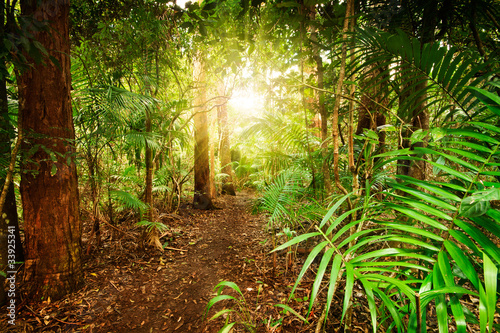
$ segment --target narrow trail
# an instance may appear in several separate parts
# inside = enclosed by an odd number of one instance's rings
[[[236,281],[242,290],[258,288],[255,273],[262,269],[254,264],[264,252],[259,242],[266,238],[263,234],[263,217],[250,214],[249,207],[253,196],[247,192],[241,192],[235,197],[225,196],[217,200],[217,210],[201,211],[186,207],[174,216],[165,214],[163,222],[171,229],[162,241],[167,240],[170,250],[160,253],[153,249],[147,254],[132,239],[113,239],[122,235],[111,233],[105,237],[101,250],[86,258],[85,285],[82,290],[58,302],[28,305],[21,310],[16,321],[16,327],[6,327],[2,319],[0,327],[10,331],[99,332],[217,332],[221,323],[208,323],[203,318],[205,307],[214,294],[213,288],[222,280]]]

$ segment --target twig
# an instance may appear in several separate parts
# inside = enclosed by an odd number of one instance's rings
[[[164,247],[164,249],[167,249],[177,251],[187,252],[187,250],[185,249],[180,249],[169,247]]]
[[[112,281],[109,281],[112,286],[119,292],[121,293],[121,292],[117,287]]]

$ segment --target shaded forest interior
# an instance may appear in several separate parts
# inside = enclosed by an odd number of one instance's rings
[[[500,329],[499,303],[500,235],[500,2],[493,0],[298,0],[226,0],[185,1],[77,0],[48,1],[1,1],[0,92],[0,284],[0,330],[16,332],[369,332],[494,332]]]

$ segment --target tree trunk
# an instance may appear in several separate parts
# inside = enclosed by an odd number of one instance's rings
[[[56,65],[47,60],[45,64],[32,63],[32,67],[18,77],[19,93],[19,110],[22,114],[21,126],[27,138],[22,145],[23,152],[34,152],[22,160],[21,189],[26,240],[26,277],[35,299],[58,299],[78,289],[82,283],[81,246],[81,225],[79,217],[79,202],[75,161],[75,151],[73,146],[74,132],[70,94],[71,85],[69,27],[69,1],[21,1],[21,15],[33,15],[36,20],[48,22],[50,32],[33,32],[37,39],[59,63]]]
[[[202,54],[198,54],[198,58],[194,62],[194,81],[198,84],[198,88],[194,102],[195,103],[194,114],[195,139],[194,156],[194,194],[193,207],[197,209],[204,209],[208,210],[213,208],[212,198],[210,195],[210,183],[209,152],[208,120],[206,106],[206,92],[204,66]]]
[[[236,195],[233,182],[232,168],[231,159],[230,146],[228,122],[227,110],[227,106],[224,102],[224,104],[218,107],[218,113],[217,111],[220,142],[219,154],[221,166],[221,172],[228,176],[222,178],[222,194]]]
[[[353,12],[354,4],[354,0],[348,0],[347,3],[346,14],[344,19],[342,40],[343,39],[341,55],[341,66],[335,92],[335,101],[332,119],[332,134],[333,138],[334,160],[334,174],[335,184],[343,193],[347,194],[347,190],[340,184],[339,167],[339,112],[341,101],[341,96],[345,76],[345,72],[347,53],[347,33],[354,28],[350,26],[351,16]]]
[[[208,113],[209,123],[209,144],[210,166],[210,177],[209,175],[210,181],[210,198],[215,199],[217,195],[215,184],[215,168],[216,170],[215,161],[215,146],[216,142],[215,137],[216,137],[215,132],[215,128],[216,116],[212,113]]]
[[[20,237],[19,230],[17,208],[13,182],[9,181],[7,185],[5,196],[5,200],[3,204],[0,208],[0,271],[14,271],[14,269],[7,269],[9,260],[14,258],[15,262],[19,262],[24,261],[24,256],[22,244]],[[2,78],[0,82],[0,158],[9,161],[11,158],[11,134],[13,129],[9,121],[6,82],[6,78]],[[8,252],[9,248],[8,243],[10,239],[14,239],[15,255],[10,257]],[[5,291],[3,287],[0,290],[0,305],[4,303],[6,299]],[[0,179],[0,189],[4,190],[5,183],[7,179],[6,175]],[[0,274],[0,286],[4,286],[5,277]],[[13,233],[8,232],[13,229]]]

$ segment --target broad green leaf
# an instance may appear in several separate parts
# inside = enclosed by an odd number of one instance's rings
[[[226,325],[224,325],[222,329],[217,332],[219,333],[229,333],[231,332],[233,327],[236,323],[237,322],[232,322],[234,323],[230,323]]]
[[[427,162],[435,167],[444,171],[449,174],[454,176],[460,179],[464,180],[468,182],[472,182],[474,180],[473,179],[463,173],[452,168],[444,165],[441,165],[435,162],[428,160]]]
[[[317,271],[316,274],[315,280],[313,284],[310,296],[310,301],[309,308],[307,314],[309,315],[319,290],[322,281],[328,265],[333,254],[334,254],[335,250],[334,248],[329,248],[324,254],[321,261]]]
[[[393,209],[398,211],[416,220],[424,223],[441,230],[447,230],[448,228],[444,225],[436,220],[432,219],[429,217],[423,214],[406,207],[390,203],[385,203],[386,206]]]
[[[336,254],[333,260],[331,270],[327,296],[327,298],[326,309],[327,315],[329,311],[331,306],[338,281],[337,281],[341,267],[342,263],[342,257],[340,254]],[[326,317],[325,320],[326,322]]]
[[[235,312],[235,310],[231,309],[224,309],[218,312],[207,321],[211,321],[216,319],[221,316],[222,316],[231,312]]]
[[[404,186],[394,183],[389,184],[394,188],[410,194],[427,202],[435,205],[443,209],[448,210],[454,211],[458,208],[441,199],[434,196],[428,194],[422,191],[405,186]]]
[[[476,92],[476,96],[485,104],[488,109],[498,116],[500,116],[500,98],[496,95],[488,91],[474,87],[470,86],[472,87],[467,87],[470,89],[475,91]],[[489,103],[491,102],[489,101],[493,102],[495,103]]]
[[[458,242],[463,244],[468,248],[472,250],[475,255],[479,257],[481,256],[481,252],[477,246],[472,242],[470,238],[466,236],[463,232],[455,230],[450,230],[449,232],[451,236],[457,240]]]
[[[445,248],[464,274],[465,274],[477,290],[479,290],[479,284],[480,284],[478,275],[475,270],[473,266],[464,253],[462,249],[461,249],[455,244],[449,240],[445,240],[444,243]]]
[[[401,261],[382,261],[378,262],[366,262],[356,263],[356,267],[358,267],[358,271],[362,271],[365,269],[362,267],[367,267],[366,271],[375,270],[373,271],[377,270],[377,267],[384,266],[404,267],[411,268],[415,270],[419,270],[427,272],[431,272],[433,271],[429,268],[424,266],[409,262]]]
[[[402,224],[398,223],[393,223],[387,222],[385,223],[381,223],[381,224],[391,228],[397,229],[405,232],[412,233],[414,234],[423,236],[424,238],[433,239],[437,241],[442,242],[443,238],[435,233],[430,231],[425,230],[420,228]]]
[[[221,281],[221,282],[217,284],[214,288],[214,290],[217,290],[217,294],[219,295],[221,294],[224,287],[228,287],[234,290],[242,296],[244,296],[243,295],[240,289],[237,285],[236,283],[229,281]]]
[[[500,249],[486,236],[478,229],[470,224],[459,219],[454,219],[454,223],[464,231],[470,237],[475,240],[478,244],[482,246],[483,250],[495,261],[500,264]]]
[[[398,329],[398,332],[402,332],[403,323],[402,322],[398,312],[394,305],[394,304],[393,300],[388,297],[385,293],[377,288],[373,288],[373,289],[381,299],[382,299],[383,303],[389,311]]]
[[[427,181],[418,180],[411,177],[406,176],[402,175],[397,175],[396,177],[404,180],[409,183],[423,188],[441,196],[446,199],[448,199],[452,201],[460,202],[461,198],[450,192],[440,187],[431,184]]]
[[[206,307],[205,313],[207,313],[214,304],[220,301],[227,300],[232,300],[236,301],[238,300],[234,297],[229,295],[218,295],[210,300]]]
[[[495,264],[491,260],[486,253],[483,256],[483,262],[485,289],[486,302],[488,317],[488,327],[490,332],[494,331],[493,330],[493,322],[496,309],[497,297],[498,270]]]
[[[341,323],[342,322],[346,313],[348,309],[348,307],[352,306],[352,304],[351,300],[354,283],[354,269],[352,265],[348,262],[346,264],[345,262],[346,270],[346,283],[344,295],[343,308],[341,319]]]
[[[452,311],[457,327],[457,332],[464,333],[466,332],[466,325],[465,316],[458,298],[455,294],[450,295],[450,304]],[[444,251],[440,251],[438,255],[438,262],[439,268],[443,277],[446,287],[455,287],[454,277],[452,273],[451,269],[447,255]]]
[[[427,213],[435,215],[436,217],[448,220],[452,220],[452,217],[451,217],[447,214],[433,207],[422,202],[401,197],[402,198],[398,198],[398,199],[407,204],[413,207],[421,210]]]
[[[426,299],[427,295],[434,295],[435,301],[436,312],[437,316],[439,333],[448,333],[448,315],[445,294],[441,292],[439,293],[433,293],[433,291],[440,290],[444,287],[444,283],[442,275],[438,265],[434,265],[433,280],[434,289],[421,295],[423,303],[427,304]]]
[[[328,241],[324,241],[314,247],[306,259],[302,268],[290,293],[289,300],[291,299],[294,293],[294,292],[298,286],[307,270],[311,264],[318,254],[322,251],[325,246],[329,244],[329,242]]]
[[[341,198],[329,209],[327,213],[322,220],[319,227],[321,228],[325,225],[324,224],[328,222],[332,216],[334,212],[336,212],[339,207],[352,195],[352,193],[348,193],[350,194],[345,195]]]
[[[385,249],[375,250],[358,256],[349,261],[354,264],[371,258],[379,258],[387,256],[398,256],[418,258],[425,260],[429,262],[434,262],[434,259],[424,255],[417,253],[411,252],[411,250],[391,248],[387,248]]]
[[[369,307],[370,314],[371,318],[373,333],[377,333],[377,309],[374,296],[372,283],[366,279],[362,277],[359,278],[359,279],[363,285]]]
[[[489,201],[483,200],[478,197],[470,196],[465,198],[462,202],[460,206],[460,216],[471,218],[481,216],[485,214],[491,208]]]
[[[496,145],[498,145],[500,142],[490,136],[473,131],[464,129],[449,129],[448,131],[449,133],[454,135],[470,137],[476,139],[480,142],[487,142]]]
[[[282,250],[308,239],[309,238],[321,235],[321,233],[319,232],[312,232],[314,233],[309,233],[300,235],[294,238],[271,251],[271,253],[274,252]]]
[[[399,243],[399,242],[408,244],[416,248],[424,248],[428,249],[432,251],[438,252],[439,248],[433,245],[417,239],[409,237],[397,236],[389,236],[384,240],[390,241],[394,241]]]

